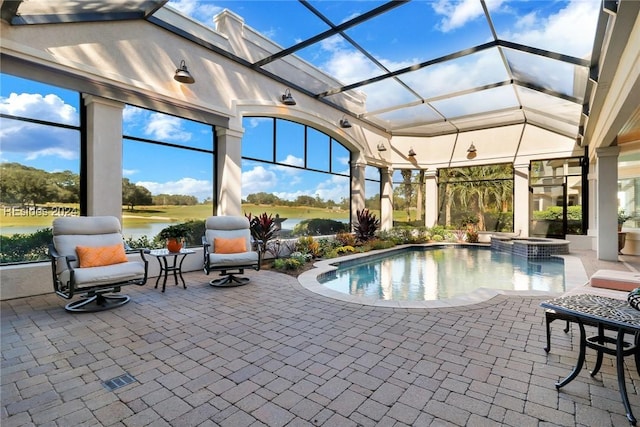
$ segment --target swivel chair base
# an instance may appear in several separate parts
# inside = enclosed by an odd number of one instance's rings
[[[102,311],[122,306],[130,301],[130,297],[126,295],[111,295],[95,294],[69,303],[65,306],[65,310],[72,312],[93,312]]]

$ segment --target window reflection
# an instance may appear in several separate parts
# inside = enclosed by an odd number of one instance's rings
[[[242,152],[242,207],[245,214],[259,215],[263,213],[278,217],[280,228],[279,237],[290,237],[296,235],[314,234],[319,229],[328,230],[336,226],[348,228],[350,192],[349,150],[325,134],[313,128],[287,120],[273,118],[256,120],[247,116],[242,124],[245,129]],[[268,147],[276,154],[275,160],[262,149],[257,148],[258,144]],[[314,224],[321,224],[319,228],[306,228],[312,219]]]
[[[133,241],[133,246],[161,246],[165,243],[156,237],[162,229],[173,223],[202,221],[214,213],[214,177],[213,126],[132,106],[127,106],[124,111],[123,124],[123,235]],[[201,233],[194,231],[186,240],[188,246],[199,246]]]
[[[0,175],[0,202],[2,206],[0,220],[2,226],[1,263],[14,263],[47,260],[47,247],[51,240],[51,223],[55,217],[80,215],[80,116],[79,107],[80,97],[78,93],[53,86],[0,73],[0,128],[2,132]]]

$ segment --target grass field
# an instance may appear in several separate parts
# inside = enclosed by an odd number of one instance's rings
[[[193,206],[163,206],[143,207],[130,211],[124,207],[123,212],[123,221],[126,227],[133,227],[137,224],[147,224],[151,222],[165,223],[170,222],[184,222],[189,220],[204,219],[213,214],[211,205],[195,205]],[[9,232],[12,227],[28,227],[43,228],[50,227],[54,218],[71,214],[77,214],[77,206],[70,206],[43,207],[44,208],[29,210],[5,208],[0,208],[0,226]],[[280,218],[294,218],[298,219],[319,218],[341,220],[349,220],[349,211],[306,207],[274,206],[247,204],[242,204],[242,214],[258,215],[265,212],[274,216],[279,213]]]

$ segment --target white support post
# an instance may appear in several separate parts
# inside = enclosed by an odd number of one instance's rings
[[[393,226],[393,188],[392,184],[393,168],[380,168],[380,197],[381,219],[381,225],[380,223],[381,230],[390,230]]]
[[[122,222],[122,176],[123,172],[122,149],[122,119],[124,107],[123,103],[83,93],[83,100],[86,107],[87,133],[87,144],[86,148],[87,164],[87,176],[86,180],[87,190],[87,216],[105,215],[114,216]]]
[[[438,191],[437,170],[427,170],[425,173],[425,227],[432,227],[437,224],[438,214]]]
[[[243,130],[235,130],[223,128],[216,128],[217,142],[217,146],[215,155],[216,159],[216,166],[215,170],[216,176],[217,199],[216,210],[217,215],[230,215],[237,216],[242,215],[242,181],[241,158],[241,146]]]
[[[618,186],[618,174],[617,170],[618,164],[618,157],[620,149],[617,145],[609,147],[601,148],[596,149],[596,157],[597,193],[598,193],[596,221],[597,227],[597,256],[599,260],[614,261],[618,261],[618,249],[617,216],[618,202],[617,198]]]
[[[513,207],[514,211],[513,232],[523,237],[528,237],[529,235],[531,208],[530,204],[531,196],[529,189],[529,163],[525,164],[514,164],[514,196]]]

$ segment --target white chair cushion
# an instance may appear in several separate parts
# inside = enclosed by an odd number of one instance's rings
[[[209,265],[212,267],[223,267],[227,265],[231,266],[236,265],[253,265],[257,263],[259,259],[258,253],[254,251],[249,252],[230,254],[217,254],[213,253],[209,254]]]
[[[85,268],[78,268],[74,269],[75,275],[75,281],[78,288],[89,286],[97,286],[143,278],[145,273],[144,263],[135,261],[106,266]],[[60,275],[60,279],[63,283],[67,283],[69,279],[69,270],[65,270]]]

